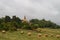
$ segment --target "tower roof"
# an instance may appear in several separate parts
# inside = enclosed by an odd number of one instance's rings
[[[21,21],[23,22],[27,22],[26,16],[23,17],[25,18]]]
[[[26,19],[26,16],[24,16],[24,19]]]

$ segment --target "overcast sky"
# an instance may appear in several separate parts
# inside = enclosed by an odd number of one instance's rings
[[[24,14],[28,19],[34,18],[43,19],[43,18],[47,20],[50,20],[58,24],[60,24],[60,0],[0,0],[0,17],[7,15],[11,16],[14,15],[19,16],[17,17],[23,18]]]

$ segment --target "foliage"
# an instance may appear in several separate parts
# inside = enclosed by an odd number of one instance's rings
[[[23,22],[25,23],[22,23],[22,27],[23,29],[27,29],[31,30],[31,26],[27,23]]]
[[[51,20],[47,21],[44,19],[40,20],[36,19],[33,19],[29,21],[33,24],[38,24],[39,28],[60,28],[60,26],[56,24],[55,23],[50,21]]]
[[[19,28],[20,30],[20,28],[27,29],[31,29],[44,28],[52,28],[57,29],[55,28],[60,28],[60,25],[55,24],[57,23],[51,22],[49,19],[48,21],[44,19],[41,20],[37,19],[32,19],[28,22],[22,22],[22,21],[19,17],[13,16],[12,15],[12,19],[10,16],[6,16],[1,18],[0,19],[0,30],[8,30],[6,31],[10,30],[13,31],[11,30],[15,30]]]

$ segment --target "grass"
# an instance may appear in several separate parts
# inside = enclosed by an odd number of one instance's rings
[[[26,34],[30,31],[28,30],[23,30],[22,28],[22,31],[24,31],[24,34],[19,33],[21,32],[21,30],[12,32],[6,32],[5,34],[1,32],[0,33],[0,40],[60,40],[60,38],[57,38],[56,35],[59,34],[60,34],[60,29],[53,29],[45,28],[41,28],[42,32],[40,32],[42,35],[39,39],[37,35],[39,33],[35,31],[31,31],[32,35],[30,36],[29,36]],[[47,37],[44,36],[44,34],[48,34],[50,36]],[[53,34],[53,37],[51,37],[50,34]]]

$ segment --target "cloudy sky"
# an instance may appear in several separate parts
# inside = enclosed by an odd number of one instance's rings
[[[19,16],[17,17],[23,18],[24,15],[27,16],[28,19],[35,18],[41,19],[45,18],[46,20],[50,20],[58,24],[60,24],[60,0],[0,0],[0,17],[7,15],[11,16],[14,15]]]

